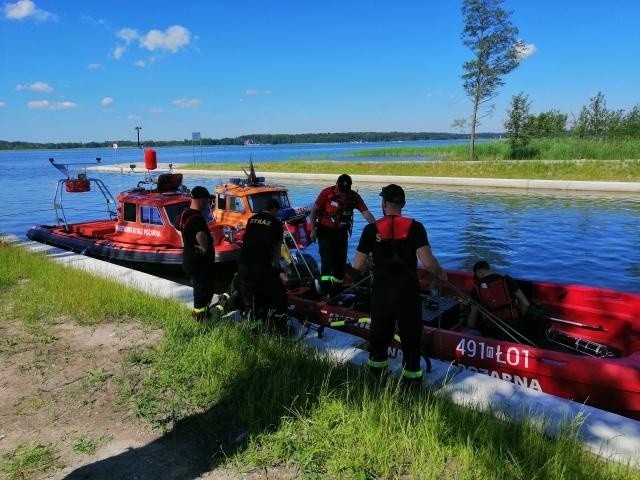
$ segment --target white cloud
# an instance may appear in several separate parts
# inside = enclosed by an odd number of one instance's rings
[[[116,59],[120,59],[125,51],[127,47],[118,45],[119,46],[114,47],[112,54],[113,58]]]
[[[518,59],[523,60],[531,56],[537,52],[537,47],[533,44],[528,44],[521,40],[519,40],[515,46],[517,54]]]
[[[150,112],[154,114],[159,114],[164,112],[164,109],[155,107],[153,108],[151,108]]]
[[[170,27],[164,32],[157,30],[150,30],[147,34],[140,38],[140,47],[151,51],[158,50],[166,50],[174,53],[190,43],[191,35],[188,29],[178,25],[175,25]]]
[[[105,68],[103,67],[105,66],[99,63],[89,63],[86,68],[90,70],[97,70]]]
[[[134,29],[127,27],[121,29],[117,32],[116,37],[123,42],[113,48],[112,55],[113,59],[119,59],[123,56],[130,44],[137,40],[138,47],[145,50],[158,52],[161,54],[168,52],[175,53],[190,43],[192,35],[188,29],[179,25],[175,25],[166,29],[164,32],[156,29],[150,30],[145,34],[141,34]],[[161,55],[156,55],[143,60],[134,61],[134,66],[142,68],[148,67],[161,58]]]
[[[269,90],[264,90],[264,91],[252,89],[248,89],[245,91],[245,95],[248,96],[270,95],[271,95],[271,91]]]
[[[67,101],[63,102],[50,102],[47,100],[41,100],[39,101],[31,101],[27,103],[27,107],[31,109],[37,109],[60,110],[64,110],[78,107],[76,103]]]
[[[178,107],[183,108],[191,108],[199,106],[201,102],[199,99],[186,99],[182,98],[184,99],[177,99],[172,101],[172,104]]]
[[[131,114],[127,116],[127,119],[132,120],[138,120],[142,118],[138,115],[135,115]]]
[[[113,102],[113,98],[111,97],[104,97],[100,102],[102,106],[108,106],[112,104]]]
[[[54,14],[38,8],[32,0],[19,0],[15,3],[5,3],[4,8],[5,18],[13,20],[22,20],[30,17],[38,21],[45,21],[49,20],[53,21],[57,21],[58,17]]]
[[[139,35],[137,31],[133,29],[126,27],[121,29],[121,30],[117,32],[117,37],[123,40],[128,44],[132,41],[138,39],[139,39]]]
[[[30,84],[19,84],[16,86],[16,90],[28,90],[37,92],[41,92],[48,93],[53,92],[53,88],[45,82],[38,81]]]
[[[0,101],[0,108],[2,108],[6,106],[6,103],[4,101]]]

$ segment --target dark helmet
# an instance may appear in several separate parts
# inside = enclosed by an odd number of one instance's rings
[[[394,184],[390,184],[384,187],[383,187],[379,195],[386,201],[392,203],[400,205],[403,208],[405,204],[405,194],[403,189],[398,185]]]
[[[191,197],[194,199],[211,199],[212,197],[209,192],[205,187],[201,186],[195,186],[191,191]]]
[[[490,266],[487,261],[483,260],[480,260],[475,263],[472,268],[474,275],[480,270],[490,270]]]
[[[336,183],[338,187],[341,192],[348,192],[351,190],[352,180],[350,176],[346,174],[341,174],[338,178]]]

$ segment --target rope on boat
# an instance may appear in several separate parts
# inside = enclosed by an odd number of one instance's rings
[[[447,285],[453,289],[458,295],[468,302],[473,305],[489,320],[493,323],[504,333],[511,339],[517,343],[521,344],[525,343],[529,345],[537,348],[537,345],[523,334],[507,323],[505,322],[461,290],[455,285],[448,280],[446,280]]]

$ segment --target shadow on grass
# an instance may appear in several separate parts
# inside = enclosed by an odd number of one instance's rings
[[[328,383],[337,386],[349,375],[345,372],[353,366],[335,367],[326,362],[319,362],[315,354],[306,351],[307,358],[303,357],[298,347],[292,348],[290,341],[279,338],[275,340],[267,339],[268,334],[248,334],[247,347],[260,352],[255,357],[248,353],[250,360],[238,366],[234,374],[226,377],[222,397],[206,410],[175,421],[171,430],[157,439],[141,447],[129,449],[121,453],[75,469],[64,478],[69,479],[111,479],[120,478],[164,480],[196,478],[220,466],[228,459],[246,448],[248,437],[277,430],[283,416],[290,415],[293,408],[311,412],[322,388],[326,388]],[[204,326],[201,332],[216,330],[214,326]],[[187,335],[182,339],[187,343],[189,334],[184,330],[179,333]],[[295,374],[283,375],[284,370]]]
[[[247,438],[258,439],[252,449],[269,449],[272,442],[284,441],[290,448],[266,457],[271,464],[294,462],[299,471],[295,478],[307,476],[331,477],[332,462],[346,451],[354,458],[342,471],[343,475],[383,477],[389,472],[379,471],[372,464],[401,476],[409,473],[411,455],[427,459],[431,450],[455,452],[466,451],[449,459],[446,465],[435,459],[428,469],[454,477],[481,471],[498,479],[527,477],[526,472],[538,472],[538,478],[556,478],[560,470],[568,473],[568,478],[602,478],[607,468],[594,462],[576,461],[576,450],[564,442],[544,439],[526,426],[493,419],[491,415],[464,409],[426,391],[407,391],[396,388],[394,379],[388,383],[371,378],[361,369],[351,366],[334,366],[286,341],[270,342],[257,338],[248,348],[260,352],[254,359],[242,364],[234,374],[226,379],[223,397],[205,411],[178,420],[170,431],[151,443],[78,468],[68,475],[66,479],[105,479],[120,478],[164,480],[197,478],[224,464],[226,460],[245,451]],[[340,402],[342,418],[350,418],[363,427],[368,424],[378,431],[345,435],[339,424],[308,430],[304,423],[321,424],[323,420],[315,417],[316,411],[328,397]],[[384,459],[368,457],[362,450],[372,438],[387,445],[398,465],[382,466]],[[412,436],[425,426],[423,422],[432,422],[435,435],[415,438],[412,442],[393,445],[397,435]],[[380,409],[363,407],[371,406],[372,400],[391,408],[394,420],[389,426],[375,419]],[[326,442],[329,435],[332,447],[319,458],[301,453],[307,446],[312,452]],[[401,449],[408,446],[412,453],[408,458]]]

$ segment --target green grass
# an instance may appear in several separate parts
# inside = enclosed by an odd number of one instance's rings
[[[90,456],[95,454],[96,450],[109,442],[110,438],[107,436],[101,436],[81,435],[73,440],[72,449],[74,452]]]
[[[132,321],[163,327],[164,335],[160,346],[128,354],[120,381],[120,406],[172,436],[184,431],[202,433],[211,447],[212,465],[224,463],[244,472],[259,468],[285,466],[295,469],[302,478],[373,478],[568,479],[637,478],[639,471],[592,456],[579,446],[571,429],[557,439],[550,439],[525,424],[502,422],[486,414],[460,408],[436,394],[421,390],[412,396],[398,390],[394,381],[376,383],[357,367],[335,365],[300,343],[238,325],[219,321],[196,324],[191,321],[186,307],[160,300],[58,265],[38,255],[28,254],[15,247],[0,247],[0,300],[6,307],[1,321],[19,320],[35,329],[45,328],[50,318],[93,325],[103,321]],[[27,454],[14,452],[3,455],[3,472],[15,472],[26,463]],[[30,450],[40,452],[42,469],[52,464],[53,450],[31,445]],[[91,438],[76,442],[78,451],[92,451]],[[238,439],[249,438],[245,445]]]
[[[555,180],[640,181],[640,141],[635,139],[603,141],[564,138],[557,139],[534,140],[525,148],[513,153],[506,141],[480,142],[477,146],[478,161],[468,162],[469,145],[465,144],[427,147],[401,147],[361,150],[353,153],[354,161],[331,161],[322,159],[269,162],[257,165],[259,174],[275,172],[340,174],[346,172],[353,174],[483,178],[513,178]],[[191,164],[180,167],[189,169],[232,170],[241,175],[242,171],[237,164]],[[370,158],[358,162],[358,156]],[[403,157],[407,157],[407,161],[397,161]],[[370,161],[372,156],[381,160]],[[384,161],[392,156],[394,161]]]
[[[11,451],[0,455],[0,471],[7,480],[21,480],[39,477],[56,466],[56,452],[53,446],[48,444],[44,445],[33,442],[21,444]]]
[[[479,161],[487,161],[519,159],[538,160],[574,160],[578,159],[601,160],[619,160],[640,159],[640,139],[593,140],[568,137],[552,139],[534,139],[524,148],[512,152],[507,140],[476,143],[476,153]],[[453,145],[426,147],[399,147],[361,150],[354,152],[354,156],[378,156],[382,157],[391,156],[422,156],[426,159],[465,161],[469,159],[469,144],[457,144]]]
[[[601,161],[597,160],[565,160],[553,161],[534,160],[530,161],[487,161],[469,162],[465,161],[393,162],[329,162],[269,162],[256,166],[260,176],[272,172],[309,173],[320,173],[336,175],[346,172],[350,174],[375,175],[387,176],[391,175],[410,176],[444,177],[493,178],[514,178],[556,180],[612,181],[625,181],[629,182],[640,181],[640,160]],[[237,164],[191,164],[180,168],[191,169],[227,170],[234,171],[239,170]]]

